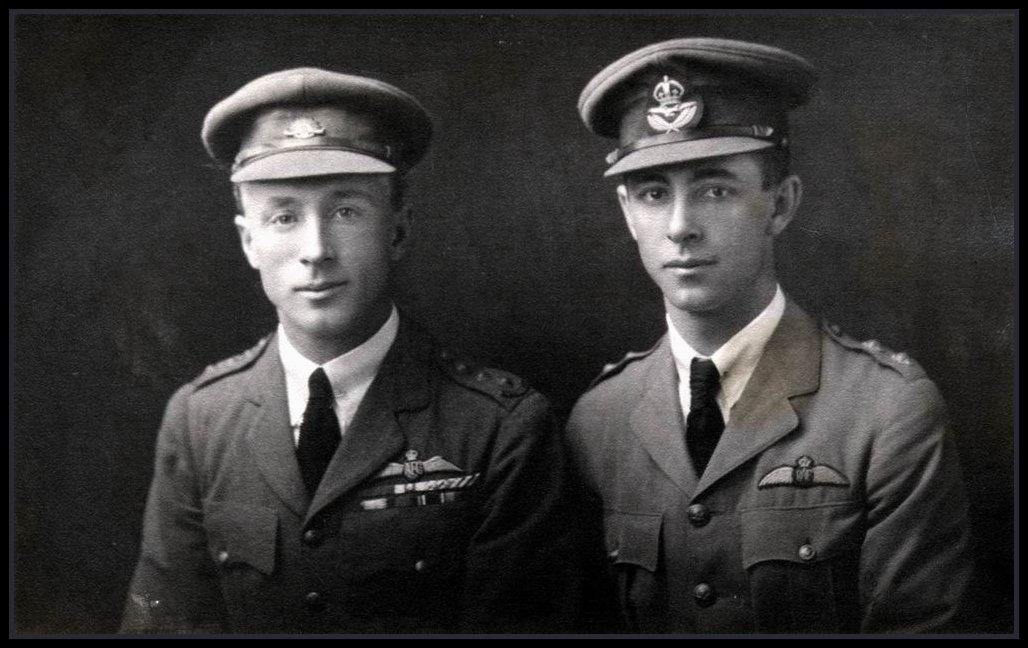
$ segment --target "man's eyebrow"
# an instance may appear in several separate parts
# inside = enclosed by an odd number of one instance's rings
[[[641,172],[637,173],[633,173],[626,176],[626,182],[633,184],[638,184],[650,182],[667,182],[667,178],[663,175],[659,173],[649,172]]]
[[[265,208],[274,208],[288,206],[295,204],[297,202],[294,198],[287,196],[272,196],[267,198]]]
[[[738,180],[739,176],[731,171],[717,165],[709,165],[707,166],[702,166],[693,171],[691,176],[690,181],[700,181],[712,179]],[[650,182],[668,182],[666,176],[657,172],[644,172],[633,173],[626,176],[626,182],[633,184],[640,184]]]
[[[697,181],[713,179],[723,179],[734,180],[738,179],[738,175],[720,166],[708,166],[699,168],[692,174],[692,180]]]
[[[332,191],[328,198],[334,200],[358,197],[369,198],[372,193],[358,188],[354,189],[343,189]],[[269,207],[273,208],[293,205],[299,202],[297,198],[286,195],[284,196],[271,196],[266,199]]]
[[[331,199],[343,199],[357,197],[368,198],[372,196],[371,192],[357,188],[352,189],[346,189],[334,190],[331,194]]]

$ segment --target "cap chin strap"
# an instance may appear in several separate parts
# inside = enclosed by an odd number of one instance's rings
[[[296,150],[333,150],[348,151],[366,155],[383,161],[399,168],[398,153],[397,147],[379,144],[371,141],[363,140],[323,137],[318,137],[318,144],[299,143],[294,139],[288,139],[278,140],[271,143],[240,151],[231,169],[232,174],[256,161],[278,153]]]
[[[787,138],[777,136],[775,129],[769,126],[753,125],[720,125],[698,129],[694,129],[678,132],[664,133],[640,139],[612,151],[606,158],[607,165],[612,165],[630,154],[645,148],[673,143],[721,137],[745,137],[769,141],[783,148],[788,145]]]

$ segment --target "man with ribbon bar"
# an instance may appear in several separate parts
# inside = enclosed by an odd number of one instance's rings
[[[388,288],[393,269],[409,247],[411,230],[403,178],[428,150],[432,126],[426,110],[410,95],[382,81],[309,67],[275,72],[252,81],[212,108],[203,124],[203,141],[212,159],[230,169],[238,209],[235,221],[243,251],[279,316],[278,330],[244,353],[211,366],[171,397],[158,436],[154,476],[146,509],[141,554],[124,613],[123,632],[346,633],[556,632],[570,630],[577,600],[565,464],[548,401],[514,375],[477,365],[443,348],[395,306]]]

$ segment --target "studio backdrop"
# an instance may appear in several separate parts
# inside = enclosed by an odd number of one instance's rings
[[[411,179],[415,246],[396,279],[400,304],[445,343],[524,377],[548,395],[563,416],[604,364],[651,345],[665,327],[660,294],[644,272],[621,217],[612,183],[601,177],[611,143],[592,136],[579,121],[575,102],[584,84],[607,63],[649,42],[691,35],[736,38],[779,46],[808,58],[821,72],[818,92],[793,118],[793,169],[804,179],[804,204],[776,248],[783,289],[810,312],[914,357],[938,383],[948,403],[971,501],[978,566],[969,631],[1007,632],[1013,625],[1013,386],[1015,217],[1014,206],[1014,17],[983,15],[931,15],[275,16],[17,16],[14,21],[13,412],[15,630],[26,632],[113,632],[137,554],[156,431],[168,396],[207,364],[245,349],[274,327],[275,317],[240,250],[228,177],[207,160],[199,138],[201,120],[213,104],[256,75],[309,64],[384,79],[417,96],[435,117],[434,147]]]

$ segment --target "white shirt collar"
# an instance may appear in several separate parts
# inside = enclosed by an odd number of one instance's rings
[[[389,349],[395,340],[399,326],[398,310],[393,306],[390,315],[378,331],[362,344],[322,365],[332,387],[337,404],[337,414],[353,412],[377,373]],[[301,354],[293,345],[280,324],[278,328],[280,358],[285,372],[290,421],[294,427],[300,424],[308,399],[308,380],[312,372],[319,366]],[[341,420],[341,430],[345,431],[347,420]]]
[[[728,422],[731,409],[740,398],[760,358],[767,343],[781,319],[785,309],[785,299],[781,288],[777,285],[775,295],[765,309],[710,356],[721,374],[721,389],[717,398],[724,420]],[[679,380],[679,397],[684,416],[688,415],[691,399],[689,385],[690,366],[693,358],[702,357],[682,338],[672,323],[670,317],[666,315],[671,349]]]

